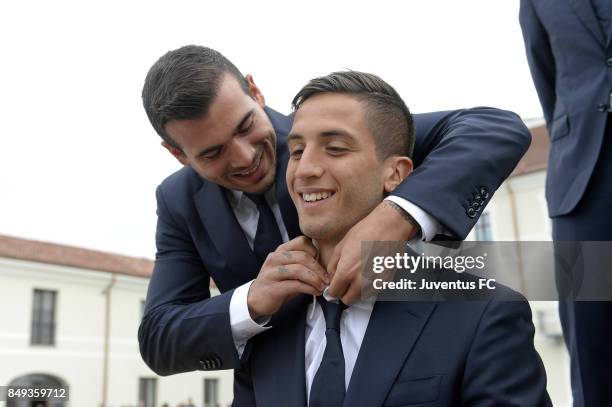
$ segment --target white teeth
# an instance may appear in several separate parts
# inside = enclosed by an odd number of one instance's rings
[[[304,193],[303,195],[303,199],[307,202],[312,202],[325,199],[333,195],[333,193],[327,192],[320,192],[316,193]]]
[[[252,169],[241,172],[236,173],[233,175],[240,176],[246,176],[252,174],[259,166],[261,155],[260,155],[257,160],[256,164],[252,167]]]

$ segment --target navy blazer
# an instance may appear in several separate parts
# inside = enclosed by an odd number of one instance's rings
[[[535,407],[552,405],[546,390],[546,376],[543,364],[533,345],[534,328],[529,307],[526,301],[508,290],[502,295],[512,295],[515,300],[508,302],[491,299],[487,301],[435,302],[376,302],[351,377],[343,406],[349,407],[405,406],[434,407],[452,406],[495,407],[511,406]],[[312,297],[302,296],[300,312],[292,311],[297,317],[284,319],[275,328],[258,335],[250,341],[250,356],[241,369],[236,371],[234,390],[234,405],[238,407],[306,406],[305,351],[305,322],[308,297],[312,302]]]
[[[233,340],[229,320],[229,304],[234,288],[255,278],[261,266],[252,252],[227,200],[223,188],[202,179],[189,167],[185,167],[167,178],[156,190],[158,219],[156,237],[157,251],[153,274],[149,285],[144,315],[138,333],[141,355],[150,368],[160,376],[196,370],[231,369],[240,364]],[[474,109],[414,115],[417,136],[414,157],[416,169],[394,192],[418,205],[438,220],[459,239],[463,239],[473,226],[484,206],[501,183],[512,170],[530,143],[530,134],[518,117],[512,113],[490,108]],[[286,138],[291,126],[291,118],[266,108],[267,113],[277,133],[277,155],[276,196],[290,239],[300,234],[296,212],[287,190],[285,175],[288,158]],[[209,285],[212,277],[221,294],[211,298]]]
[[[523,34],[529,66],[542,107],[550,135],[551,147],[546,188],[546,193],[550,217],[563,215],[572,211],[582,197],[592,173],[602,144],[612,89],[612,35],[606,35],[595,15],[589,0],[521,0],[519,19]]]

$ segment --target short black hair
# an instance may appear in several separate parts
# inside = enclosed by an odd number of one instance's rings
[[[144,107],[151,124],[164,141],[173,146],[180,149],[179,145],[165,132],[164,127],[170,121],[196,119],[205,115],[216,96],[221,79],[225,73],[229,73],[237,79],[245,93],[250,94],[246,80],[234,64],[216,50],[204,46],[188,45],[168,52],[158,59],[148,71],[142,91],[142,98]]]
[[[394,88],[376,75],[351,70],[336,72],[310,80],[297,94],[292,101],[292,106],[295,112],[300,108],[301,104],[314,95],[322,93],[341,93],[350,95],[365,103],[365,114],[368,125],[374,136],[378,157],[383,160],[393,155],[397,155],[411,157],[414,146],[415,134],[413,119],[409,109]]]

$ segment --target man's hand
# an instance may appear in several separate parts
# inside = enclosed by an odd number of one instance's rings
[[[300,236],[281,245],[273,252],[268,255],[257,277],[250,286],[247,298],[248,307],[252,319],[271,315],[278,311],[282,304],[299,293],[314,295],[320,295],[325,287],[330,282],[325,270],[316,259],[317,255],[317,250],[310,239],[303,236]]]
[[[332,296],[338,298],[345,304],[350,305],[359,298],[361,292],[362,272],[362,256],[361,247],[363,241],[387,241],[410,240],[418,233],[420,228],[416,222],[395,203],[388,201],[383,201],[366,217],[352,227],[336,247],[328,264],[327,271],[332,278],[328,293]]]

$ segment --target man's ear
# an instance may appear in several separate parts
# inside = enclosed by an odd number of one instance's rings
[[[263,108],[265,105],[265,99],[261,91],[257,86],[254,81],[253,77],[250,73],[245,76],[248,85],[249,91],[254,100]]]
[[[386,193],[391,193],[406,177],[410,175],[413,170],[413,163],[410,158],[403,156],[393,156],[388,158],[384,174],[384,189]]]
[[[171,145],[166,142],[162,142],[161,145],[171,153],[181,164],[185,166],[189,165],[187,158],[183,151],[179,148],[175,147]]]

